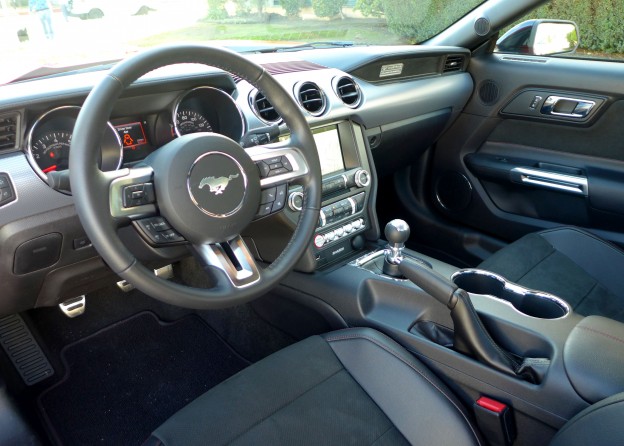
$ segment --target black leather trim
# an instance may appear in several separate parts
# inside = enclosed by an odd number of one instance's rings
[[[571,383],[579,395],[589,402],[593,403],[620,392],[624,392],[624,324],[605,318],[597,316],[590,316],[585,318],[572,330],[565,344],[563,356],[565,368]]]
[[[555,248],[583,269],[613,294],[618,295],[622,294],[622,271],[624,271],[624,251],[612,244],[590,233],[574,227],[561,227],[540,232],[539,235]]]
[[[413,444],[470,444],[479,445],[483,444],[480,436],[460,403],[439,379],[398,344],[384,335],[374,330],[366,328],[341,330],[323,336],[345,368],[381,409],[408,441]]]
[[[555,436],[549,446],[580,446],[593,445],[597,446],[608,445],[621,444],[624,434],[624,397],[624,393],[620,393],[604,400],[589,407],[582,411],[570,420]]]

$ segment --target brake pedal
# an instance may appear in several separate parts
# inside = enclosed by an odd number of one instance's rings
[[[15,314],[0,318],[0,344],[26,385],[31,386],[55,374],[54,370],[44,354],[29,328],[19,314]]]
[[[155,275],[163,279],[168,280],[174,277],[174,272],[172,264],[168,264],[160,268],[153,270]],[[119,288],[124,292],[129,292],[134,290],[134,286],[130,283],[125,280],[121,280],[116,283]]]
[[[86,299],[85,295],[84,295],[69,299],[59,304],[59,307],[66,317],[73,318],[81,315],[85,312],[86,304]]]

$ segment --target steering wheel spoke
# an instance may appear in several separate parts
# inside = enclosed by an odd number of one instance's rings
[[[281,183],[294,181],[305,176],[310,172],[304,156],[301,150],[293,145],[290,140],[261,146],[256,146],[245,149],[247,153],[256,164],[260,173],[260,184],[263,189]]]
[[[261,274],[254,258],[241,236],[237,236],[231,240],[226,242],[210,244],[193,245],[193,250],[201,262],[203,267],[209,271],[217,269],[219,280],[225,275],[230,285],[236,288],[243,288],[252,285],[261,280]]]
[[[146,166],[142,167],[129,169],[123,169],[115,172],[107,173],[105,177],[108,181],[109,189],[110,213],[113,218],[128,218],[134,220],[156,215],[156,202],[154,189],[153,172],[151,167]]]

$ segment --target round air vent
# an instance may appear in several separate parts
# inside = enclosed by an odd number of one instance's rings
[[[483,104],[488,106],[492,105],[498,101],[499,95],[499,89],[498,85],[495,81],[487,79],[482,82],[481,83],[478,91],[479,97]]]
[[[282,119],[270,102],[267,99],[264,94],[259,91],[257,91],[250,96],[250,102],[253,110],[257,117],[267,124],[273,124],[278,122]]]
[[[356,108],[360,105],[362,98],[362,94],[360,89],[358,85],[352,78],[344,76],[337,79],[334,84],[334,88],[335,92],[345,105],[352,108]]]
[[[490,21],[485,17],[479,17],[479,18],[475,20],[474,27],[474,29],[477,35],[481,36],[485,36],[490,32],[491,28]]]
[[[295,87],[295,96],[301,106],[309,113],[314,116],[320,116],[326,110],[326,99],[322,90],[314,82],[302,82]]]

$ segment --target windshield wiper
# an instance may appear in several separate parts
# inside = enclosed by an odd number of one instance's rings
[[[298,45],[290,46],[284,46],[261,49],[256,50],[253,52],[260,53],[271,53],[282,52],[299,51],[309,49],[341,48],[351,47],[355,45],[355,43],[351,41],[320,41],[316,42],[311,42]]]

